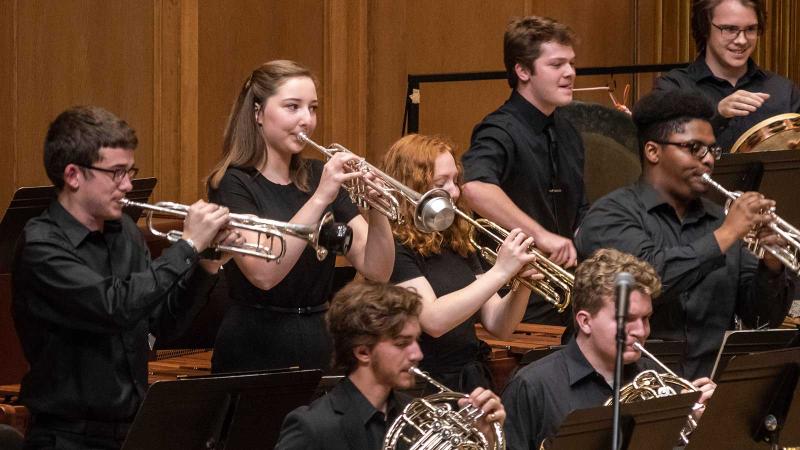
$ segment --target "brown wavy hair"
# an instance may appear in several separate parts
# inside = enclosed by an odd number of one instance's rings
[[[659,276],[653,267],[648,263],[639,259],[632,255],[608,248],[598,250],[578,266],[575,276],[574,293],[572,304],[573,312],[573,318],[581,310],[588,311],[593,317],[602,308],[608,298],[614,295],[614,283],[616,274],[620,272],[628,272],[633,276],[636,283],[634,289],[647,294],[654,298],[660,294],[662,286]]]
[[[383,171],[406,186],[420,193],[428,191],[432,186],[435,160],[439,155],[446,152],[453,156],[458,172],[457,183],[460,188],[462,184],[462,167],[455,153],[455,146],[449,139],[439,136],[431,136],[416,134],[409,134],[396,141],[385,155],[383,161]],[[406,221],[401,225],[393,222],[392,227],[394,236],[400,243],[412,249],[423,256],[440,253],[444,243],[464,258],[476,249],[469,242],[469,224],[457,216],[452,226],[441,232],[424,233],[418,230],[413,224],[414,208],[409,202],[402,201],[400,207]],[[457,207],[468,214],[471,213],[459,201]]]
[[[341,289],[332,299],[330,308],[326,314],[326,324],[333,341],[333,368],[343,369],[347,374],[353,373],[358,364],[352,350],[361,345],[365,345],[371,349],[382,339],[393,339],[401,333],[410,317],[418,318],[422,307],[420,296],[413,290],[386,283],[379,283],[364,279],[351,282]]]
[[[265,107],[266,102],[288,79],[298,77],[308,77],[318,86],[318,80],[308,68],[290,60],[275,60],[263,64],[254,70],[244,83],[230,113],[224,134],[223,149],[223,157],[216,165],[206,180],[206,189],[217,189],[228,167],[248,168],[252,167],[260,170],[267,162],[267,148],[254,115],[256,107]],[[290,164],[290,180],[303,192],[309,192],[309,163],[298,155],[293,155]]]

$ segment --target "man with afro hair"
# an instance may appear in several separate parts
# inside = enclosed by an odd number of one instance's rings
[[[720,206],[701,197],[711,188],[700,177],[710,173],[723,150],[717,145],[710,121],[714,111],[702,96],[682,91],[656,92],[644,97],[633,108],[633,118],[638,131],[642,176],[634,185],[619,189],[598,200],[587,214],[576,236],[576,247],[582,259],[600,248],[615,248],[651,263],[663,281],[663,294],[654,304],[651,336],[660,339],[686,342],[679,372],[684,378],[691,379],[710,375],[716,354],[721,344],[725,331],[733,328],[736,316],[748,328],[775,327],[781,323],[789,307],[794,287],[794,279],[777,259],[768,254],[761,260],[756,259],[741,242],[748,233],[757,233],[763,244],[780,243],[780,238],[764,226],[774,218],[766,213],[775,203],[756,192],[746,192],[730,205],[727,215]]]

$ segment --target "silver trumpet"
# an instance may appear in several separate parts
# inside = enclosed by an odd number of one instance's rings
[[[330,250],[339,253],[347,253],[352,239],[352,230],[343,224],[333,222],[333,215],[329,212],[324,215],[321,221],[315,224],[303,225],[266,219],[250,214],[229,214],[228,227],[257,232],[259,237],[257,243],[245,242],[242,246],[214,245],[215,250],[253,256],[269,260],[279,261],[285,255],[285,236],[291,236],[305,240],[316,252],[316,256],[320,261],[326,258]],[[183,218],[187,217],[189,206],[171,202],[159,202],[155,204],[142,203],[123,198],[119,203],[124,207],[140,208],[145,211],[149,231],[154,235],[175,242],[181,239],[182,231],[172,230],[163,233],[153,226],[153,214],[158,213]],[[274,247],[275,239],[281,244],[277,252]],[[264,243],[260,238],[265,236]]]
[[[468,449],[477,450],[504,450],[506,446],[503,428],[498,422],[492,422],[492,441],[479,430],[475,424],[485,415],[482,410],[469,404],[462,408],[457,407],[458,400],[468,397],[466,394],[454,392],[435,380],[426,373],[412,366],[408,372],[421,377],[439,389],[439,392],[423,398],[415,399],[404,408],[402,414],[398,416],[388,429],[384,439],[383,450],[392,450],[403,448],[422,450]]]
[[[373,173],[377,181],[370,180],[362,176],[347,182],[342,186],[348,191],[351,201],[362,208],[373,208],[388,217],[390,221],[402,224],[404,220],[400,208],[398,196],[415,205],[414,224],[420,231],[426,232],[441,231],[449,227],[455,218],[454,205],[448,193],[443,189],[432,189],[425,193],[421,194],[409,188],[369,163],[363,157],[352,161],[349,165],[350,172]],[[328,158],[339,152],[352,153],[349,149],[335,143],[328,147],[324,147],[311,140],[306,134],[301,132],[297,134],[299,141],[310,145],[322,153]],[[368,187],[379,194],[375,197],[368,195]]]
[[[744,237],[743,240],[751,252],[759,259],[763,258],[765,250],[782,262],[787,269],[799,275],[800,275],[800,231],[780,217],[772,210],[768,212],[773,216],[774,220],[768,224],[766,226],[786,241],[786,246],[772,245],[766,245],[760,242],[757,236],[757,232],[751,233]],[[743,193],[730,191],[726,189],[714,180],[706,173],[701,176],[703,181],[713,187],[729,199],[728,204],[740,197]],[[726,203],[726,214],[728,207]]]

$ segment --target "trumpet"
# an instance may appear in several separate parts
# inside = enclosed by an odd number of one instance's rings
[[[315,224],[305,225],[266,219],[250,214],[229,214],[228,227],[258,232],[258,243],[245,242],[242,246],[233,246],[216,244],[212,246],[215,250],[253,256],[277,262],[285,255],[285,236],[291,236],[305,240],[315,251],[317,259],[323,261],[331,250],[338,254],[345,254],[349,249],[352,239],[352,229],[345,224],[333,222],[333,215],[329,212],[323,216],[321,221]],[[168,240],[173,243],[181,239],[182,231],[172,230],[163,233],[153,226],[153,213],[159,213],[184,218],[188,215],[189,206],[171,202],[159,202],[155,204],[142,203],[123,198],[119,203],[124,207],[140,208],[145,211],[149,231],[154,235]],[[274,247],[275,239],[281,244],[277,252]],[[265,242],[261,240],[262,235],[266,237]]]
[[[680,377],[648,351],[638,342],[634,342],[633,347],[661,367],[664,373],[659,373],[653,370],[646,370],[635,376],[634,380],[620,389],[620,403],[629,403],[676,395],[684,390],[695,392],[700,391],[690,382]],[[688,437],[697,426],[697,422],[691,414],[687,417],[687,422],[680,433],[680,445],[684,446],[688,444]],[[605,402],[604,406],[612,406],[613,396]],[[704,406],[698,403],[694,405],[694,410],[704,408]]]
[[[536,256],[536,260],[526,265],[523,270],[533,268],[546,277],[542,280],[535,280],[519,276],[514,278],[515,282],[522,284],[548,301],[561,313],[570,305],[574,283],[574,275],[551,261],[538,249],[532,244],[527,251]],[[455,212],[472,226],[470,237],[470,241],[476,248],[481,256],[488,264],[495,265],[497,258],[497,250],[493,250],[478,243],[476,237],[476,230],[482,233],[499,245],[503,243],[509,232],[493,222],[486,219],[474,219],[456,207]]]
[[[346,182],[343,186],[348,192],[351,201],[362,208],[374,208],[392,221],[402,224],[405,220],[401,212],[398,197],[401,197],[415,206],[414,225],[423,232],[441,231],[449,227],[453,222],[455,215],[453,202],[449,195],[444,189],[436,188],[421,194],[409,188],[361,158],[350,162],[349,167],[351,172],[371,173],[375,175],[377,182],[361,177]],[[322,153],[328,158],[339,152],[353,153],[343,146],[335,143],[326,148],[311,140],[306,134],[301,132],[297,137],[299,141],[310,145]],[[378,193],[378,197],[371,197],[368,193],[368,187]]]
[[[457,410],[453,406],[458,400],[468,397],[466,394],[454,392],[435,380],[426,373],[413,366],[408,371],[421,377],[439,389],[438,393],[422,398],[415,399],[404,408],[402,414],[398,416],[388,429],[384,439],[383,450],[393,450],[406,447],[397,447],[400,440],[410,448],[421,450],[447,449],[504,450],[506,446],[503,428],[498,422],[492,422],[492,443],[481,431],[476,428],[475,423],[483,417],[484,412],[471,404]]]
[[[750,233],[742,239],[749,249],[760,260],[767,251],[780,261],[789,270],[800,275],[800,235],[800,231],[777,215],[774,210],[768,211],[775,219],[766,226],[786,241],[786,246],[772,245],[766,245],[760,242],[756,232]],[[726,214],[727,212],[729,203],[740,197],[743,193],[730,191],[726,189],[714,180],[707,173],[702,175],[702,180],[723,194],[728,200],[726,207]]]

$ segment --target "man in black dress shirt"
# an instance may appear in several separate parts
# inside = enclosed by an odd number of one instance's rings
[[[421,332],[418,318],[422,305],[420,298],[414,291],[397,286],[364,280],[351,282],[336,294],[327,313],[326,320],[334,342],[334,363],[347,374],[331,391],[308,406],[301,407],[287,414],[275,450],[381,450],[385,434],[411,398],[394,390],[414,387],[414,377],[408,370],[419,363],[423,356],[417,342]],[[502,423],[505,419],[505,413],[499,398],[489,390],[477,388],[466,398],[459,401],[460,407],[470,403],[485,412],[477,427],[490,437],[491,421]]]
[[[644,370],[662,371],[656,363],[642,356],[633,346],[634,342],[644,343],[649,335],[649,319],[652,312],[652,297],[658,296],[661,286],[658,276],[652,266],[630,255],[611,249],[602,249],[580,264],[576,272],[575,291],[572,307],[577,335],[566,347],[521,369],[509,384],[503,394],[503,403],[507,412],[506,428],[507,448],[518,450],[537,450],[544,439],[554,436],[565,417],[573,410],[600,406],[611,397],[616,353],[616,332],[614,279],[617,273],[624,271],[634,276],[636,286],[630,295],[628,315],[625,320],[626,346],[623,355],[623,383],[627,383]],[[716,386],[706,377],[692,383],[704,392],[699,402],[704,404]]]
[[[227,209],[200,201],[190,207],[184,226],[183,239],[164,251],[162,256],[152,261],[136,224],[123,212],[119,200],[132,189],[131,180],[138,170],[134,167],[135,132],[123,121],[99,107],[74,107],[60,114],[50,126],[45,143],[45,168],[57,191],[57,197],[43,214],[27,223],[18,246],[13,275],[13,313],[17,330],[30,370],[22,380],[20,400],[33,414],[25,448],[91,449],[119,449],[147,388],[147,361],[152,339],[166,339],[186,326],[202,303],[194,298],[205,299],[221,261],[203,261],[203,270],[194,270],[199,252],[207,248],[228,220]],[[233,236],[227,236],[224,243],[237,242]]]
[[[664,293],[656,303],[652,322],[653,336],[660,339],[686,342],[679,373],[689,379],[710,374],[725,331],[733,328],[736,315],[749,327],[777,326],[782,322],[792,298],[794,277],[769,253],[759,262],[740,240],[756,230],[763,244],[780,244],[778,237],[763,225],[772,220],[772,215],[763,213],[775,204],[756,192],[745,193],[730,206],[727,216],[720,206],[701,197],[710,187],[700,179],[703,174],[710,174],[721,149],[717,146],[709,120],[714,111],[701,96],[683,91],[653,93],[641,99],[634,107],[633,118],[638,130],[643,174],[635,184],[617,190],[598,200],[587,214],[576,237],[576,243],[580,257],[586,257],[599,248],[613,248],[630,253],[652,264],[658,272],[664,285]]]
[[[699,53],[695,61],[686,68],[673,70],[656,81],[655,90],[669,91],[679,89],[701,94],[710,102],[714,109],[711,121],[718,144],[727,152],[741,135],[757,123],[779,114],[800,112],[800,89],[789,80],[779,75],[759,68],[751,58],[759,37],[766,29],[766,10],[763,0],[693,0],[691,15],[692,32]]]
[[[576,251],[571,239],[587,206],[583,177],[584,151],[580,135],[561,114],[558,108],[571,102],[575,77],[573,44],[576,37],[570,28],[551,19],[531,16],[511,21],[504,35],[504,62],[512,92],[510,98],[496,111],[488,115],[473,131],[471,145],[462,158],[465,182],[462,191],[467,204],[477,213],[507,229],[520,228],[535,239],[535,245],[559,265],[570,267],[576,264]],[[563,325],[570,324],[569,313],[558,314],[551,305],[534,294],[523,321]]]

